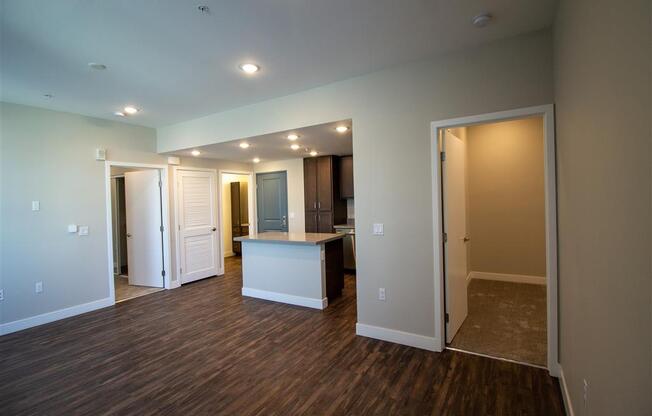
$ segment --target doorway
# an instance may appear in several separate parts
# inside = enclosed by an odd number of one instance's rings
[[[167,182],[166,170],[157,166],[129,164],[122,164],[115,162],[106,162],[107,186],[107,223],[109,243],[110,277],[110,292],[114,302],[119,302],[164,290],[166,286],[166,275],[169,247],[167,233],[167,220],[168,216],[164,201],[167,194],[163,184]]]
[[[436,281],[436,295],[441,301],[437,329],[442,347],[548,368],[552,375],[557,375],[557,310],[556,201],[554,159],[554,142],[552,106],[543,106],[433,123],[433,157],[435,248],[435,270],[439,272]]]
[[[288,205],[287,182],[287,172],[282,171],[280,172],[259,173],[256,175],[257,203],[257,227],[259,232],[273,231],[288,232]]]

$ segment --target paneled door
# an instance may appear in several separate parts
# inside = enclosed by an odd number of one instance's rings
[[[180,256],[180,278],[182,284],[217,275],[220,271],[219,239],[216,203],[217,179],[215,171],[202,171],[177,169],[177,182],[178,232]]]
[[[466,318],[468,313],[466,280],[467,274],[467,255],[466,244],[468,240],[466,232],[465,157],[465,143],[450,132],[444,132],[444,146],[445,156],[443,164],[443,188],[444,230],[446,234],[446,239],[444,244],[445,266],[446,312],[448,316],[446,327],[446,342],[450,343]]]
[[[164,286],[163,243],[161,193],[160,172],[155,169],[125,173],[125,199],[128,275],[129,285],[160,287]]]
[[[258,225],[258,232],[273,231],[288,232],[288,219],[287,174],[284,172],[260,173],[256,175],[257,197]]]

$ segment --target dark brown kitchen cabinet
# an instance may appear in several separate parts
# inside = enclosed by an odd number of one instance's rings
[[[340,197],[345,199],[350,198],[354,198],[353,166],[353,156],[345,156],[340,158]]]
[[[346,222],[346,202],[340,198],[339,157],[333,156],[320,156],[322,157],[304,159],[304,188],[305,210],[305,232],[312,232],[333,233],[335,224]]]

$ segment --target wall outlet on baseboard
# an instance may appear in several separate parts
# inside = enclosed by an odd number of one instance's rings
[[[43,282],[41,281],[35,283],[35,293],[42,293],[43,291]]]
[[[383,301],[387,300],[386,299],[386,295],[385,288],[379,288],[378,293],[378,300]]]

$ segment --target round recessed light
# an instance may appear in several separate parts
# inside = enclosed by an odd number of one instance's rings
[[[113,115],[121,117],[125,117],[125,113],[124,113],[120,111],[117,111],[113,113],[115,114]]]
[[[487,26],[489,23],[493,18],[492,14],[487,13],[483,13],[476,16],[472,19],[472,24],[476,27],[481,28]]]
[[[293,141],[297,140],[300,137],[296,134],[292,133],[287,136],[287,139]]]
[[[252,74],[257,72],[261,69],[258,65],[250,63],[244,63],[238,66],[244,72],[248,74]]]
[[[124,113],[131,115],[138,113],[140,110],[137,108],[133,106],[125,106],[123,110],[124,110]]]
[[[99,63],[91,62],[92,63],[88,63],[88,65],[91,69],[100,71],[102,70],[106,70],[107,68],[107,66],[103,64]]]
[[[192,150],[191,152],[192,156],[198,157],[197,156],[201,155],[201,152],[198,150]]]
[[[314,156],[313,157],[318,155],[318,152],[313,150],[313,151],[310,152],[310,156]]]
[[[297,144],[293,144],[290,146],[292,150],[297,150],[301,147]]]
[[[349,130],[349,127],[345,126],[341,125],[343,126],[338,126],[336,127],[336,131],[340,133],[344,133]]]
[[[250,147],[250,144],[246,142],[243,142],[239,144],[239,147],[243,148],[241,149],[246,149]]]
[[[254,164],[255,163],[259,163],[260,161],[261,160],[257,157],[253,159]]]

